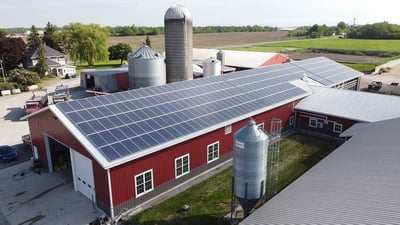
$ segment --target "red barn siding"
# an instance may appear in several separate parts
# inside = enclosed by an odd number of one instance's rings
[[[135,189],[134,176],[150,169],[153,169],[153,180],[154,188],[175,179],[175,159],[186,154],[190,153],[190,171],[207,164],[207,145],[219,141],[220,145],[219,155],[221,159],[222,156],[232,152],[233,148],[233,134],[248,122],[247,118],[232,125],[232,132],[225,136],[225,129],[221,128],[200,136],[149,155],[110,169],[110,174],[112,185],[113,205],[116,206],[125,202],[135,197]],[[282,126],[288,125],[288,118],[292,115],[294,103],[290,103],[285,105],[261,114],[252,117],[258,124],[263,122],[268,132],[270,122],[272,118],[278,118],[282,119]],[[184,176],[190,176],[190,173],[186,175]]]
[[[37,147],[39,156],[43,161],[44,165],[47,169],[47,157],[44,136],[44,134],[47,134],[58,141],[87,157],[92,160],[94,178],[95,184],[96,198],[107,204],[110,204],[109,195],[107,173],[97,162],[85,149],[80,143],[64,126],[54,115],[50,110],[48,110],[41,113],[31,117],[28,120],[30,132],[32,139],[32,144]]]
[[[276,54],[275,56],[265,62],[261,65],[259,66],[262,67],[271,65],[280,64],[287,62],[289,58],[281,54]]]
[[[116,74],[114,75],[117,83],[118,89],[118,91],[127,90],[130,88],[129,77],[128,73],[123,73],[119,74]]]
[[[359,121],[332,116],[331,116],[303,111],[297,111],[296,114],[296,126],[299,128],[315,131],[327,134],[334,135],[338,136],[338,133],[333,132],[334,123],[336,122],[337,123],[342,124],[342,131],[344,131],[352,126]],[[325,122],[323,128],[317,128],[309,127],[309,124],[310,118],[317,118],[317,119]]]

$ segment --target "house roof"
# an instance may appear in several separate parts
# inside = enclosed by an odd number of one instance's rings
[[[101,96],[60,103],[48,107],[72,134],[76,137],[104,168],[109,168],[152,153],[174,145],[214,130],[302,98],[310,94],[309,88],[299,79],[303,77],[305,70],[290,63],[248,70],[229,74],[173,83],[164,85],[137,89]]]
[[[234,67],[249,68],[258,68],[266,62],[274,57],[280,53],[261,52],[245,51],[223,50],[225,57],[225,65]],[[193,48],[193,60],[199,60],[203,61],[211,57],[216,58],[217,53],[221,50],[213,49],[205,49]]]
[[[333,116],[349,119],[357,121],[372,122],[396,118],[400,115],[400,99],[398,96],[394,96],[371,93],[346,90],[312,86],[313,94],[302,100],[296,105],[295,109],[316,113]]]
[[[398,138],[400,131],[400,118],[372,123],[357,124],[341,135],[345,136],[352,135],[350,139],[266,203],[241,222],[240,225],[261,224],[272,224],[276,225],[287,224],[299,225],[308,224],[398,224],[400,220],[400,197],[399,193],[400,185],[400,152],[398,146]]]
[[[46,58],[55,57],[63,57],[67,56],[65,54],[58,51],[54,49],[49,47],[46,45],[44,45],[45,52],[45,56]],[[25,53],[24,58],[31,59],[35,59],[39,57],[38,54],[38,46],[32,48],[27,52]]]

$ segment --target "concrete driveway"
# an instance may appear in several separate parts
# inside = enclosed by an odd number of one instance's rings
[[[21,121],[20,118],[24,115],[23,106],[25,102],[31,95],[31,93],[22,93],[8,96],[0,96],[0,145],[9,145],[17,150],[19,154],[18,159],[10,162],[0,162],[0,225],[23,225],[27,224],[44,225],[79,225],[88,224],[96,218],[103,215],[101,211],[94,208],[90,200],[78,192],[75,192],[72,181],[64,174],[58,172],[37,174],[28,169],[32,166],[31,155],[31,151],[22,144],[21,136],[29,133],[29,129],[27,121]],[[45,87],[51,96],[56,86],[61,84],[68,85],[73,99],[81,98],[85,96],[85,92],[79,88],[79,78],[67,79],[54,80],[48,83]]]
[[[44,225],[77,225],[88,224],[98,217],[104,214],[92,205],[91,201],[85,197],[81,193],[73,191],[73,183],[66,179],[65,174],[56,173],[46,173],[38,174],[29,170],[32,162],[28,161],[0,171],[0,225],[23,225],[27,224]]]

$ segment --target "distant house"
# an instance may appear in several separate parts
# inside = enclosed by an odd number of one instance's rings
[[[46,62],[49,68],[49,73],[53,75],[62,76],[64,77],[70,74],[75,74],[76,72],[76,68],[75,66],[67,65],[67,58],[66,54],[60,52],[54,49],[49,47],[46,45],[44,45]],[[38,50],[38,46],[36,46],[28,51],[24,56],[23,59],[23,64],[24,68],[28,68],[36,66],[39,60]]]

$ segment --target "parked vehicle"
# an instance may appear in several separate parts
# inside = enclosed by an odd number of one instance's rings
[[[30,114],[37,111],[46,106],[47,106],[48,102],[48,100],[47,89],[37,89],[33,91],[33,95],[27,100],[24,107],[25,111],[26,114]]]
[[[0,159],[3,161],[9,161],[17,158],[18,156],[18,154],[16,150],[7,145],[3,145],[5,146],[0,146]]]
[[[58,102],[69,101],[70,97],[70,95],[68,85],[65,85],[61,84],[63,85],[59,85],[55,88],[55,92],[53,96],[53,103],[56,104]]]
[[[69,73],[65,74],[64,78],[66,79],[75,78],[76,78],[77,75],[75,74],[67,74]]]
[[[376,81],[372,81],[368,86],[368,90],[380,91],[378,90],[380,90],[382,86],[382,82]]]

